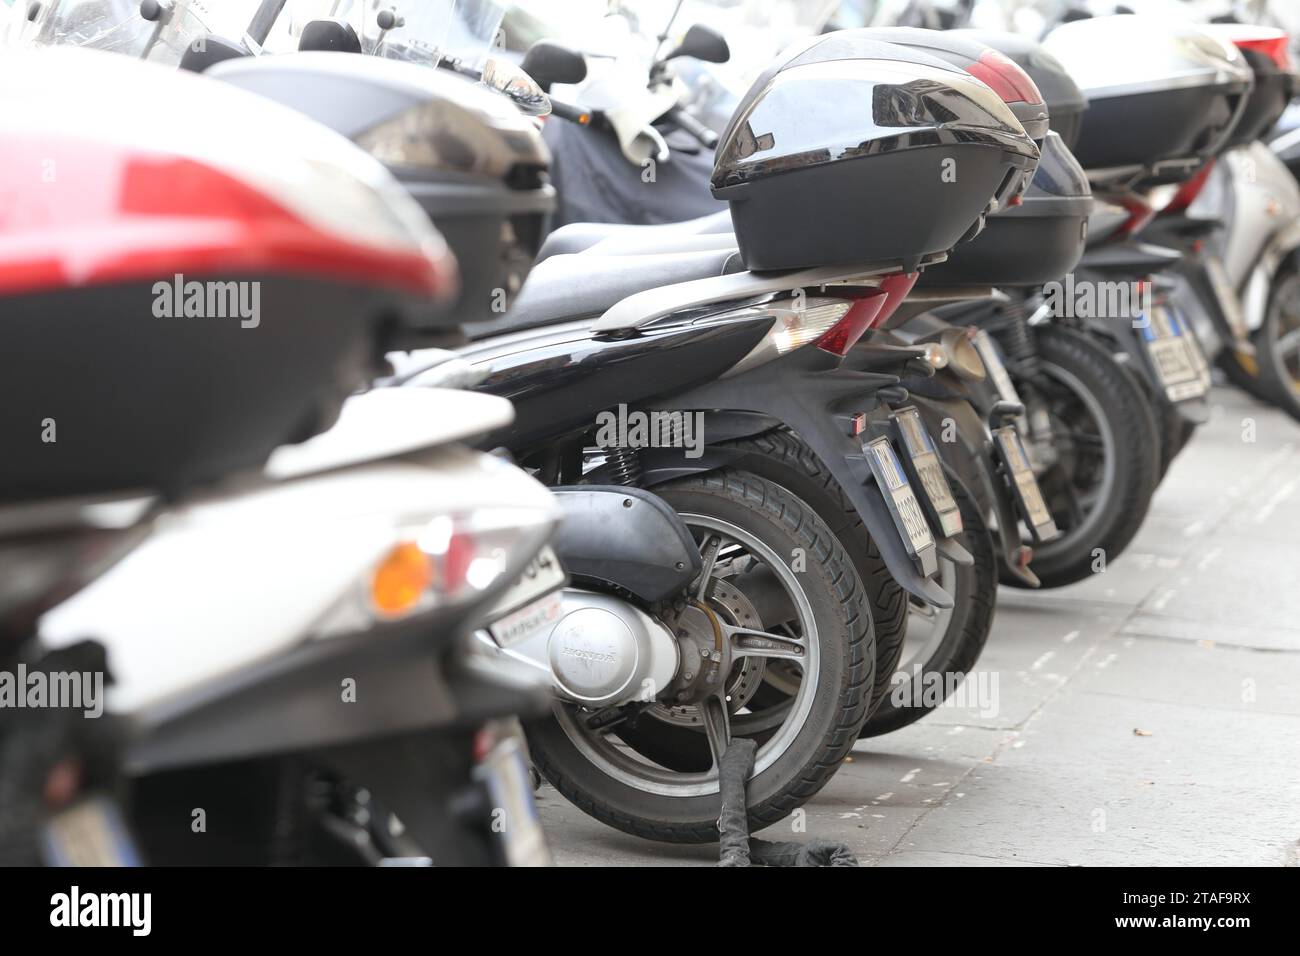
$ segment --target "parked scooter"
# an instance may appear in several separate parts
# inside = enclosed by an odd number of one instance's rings
[[[826,555],[832,567],[845,567],[839,547],[803,502],[780,493],[795,458],[820,462],[825,479],[844,487],[851,511],[822,512],[841,529],[864,522],[872,537],[853,543],[859,553],[877,548],[900,583],[932,603],[951,603],[930,581],[940,551],[962,565],[971,559],[949,536],[960,532],[954,491],[914,481],[934,447],[920,446],[896,458],[893,409],[874,393],[899,381],[893,373],[836,372],[840,357],[867,328],[890,312],[914,281],[877,267],[829,266],[772,275],[725,272],[738,253],[703,236],[698,251],[656,249],[652,233],[639,252],[551,256],[535,270],[514,313],[498,329],[504,334],[466,352],[467,358],[493,371],[484,386],[528,398],[538,415],[501,439],[558,483],[614,480],[653,487],[682,512],[701,547],[705,571],[696,595],[717,600],[724,620],[751,605],[772,652],[779,652],[781,630],[808,635],[808,620],[797,607],[822,585],[790,576],[786,563],[755,553],[753,543]],[[601,818],[645,835],[673,835],[663,824],[627,825],[627,815],[647,815],[647,790],[663,786],[634,763],[615,760],[610,744],[575,734],[567,714],[536,749],[545,774]],[[625,746],[707,789],[710,758],[688,695],[662,715],[652,708],[609,727]],[[820,705],[810,663],[796,670],[769,652],[762,677],[734,669],[732,732],[751,735],[789,711]],[[696,462],[677,449],[610,448],[592,425],[592,412],[617,403],[640,415],[647,410],[699,417],[710,438]],[[857,235],[839,251],[786,247],[759,219],[738,230],[743,258],[774,270],[841,258],[849,248],[880,257],[924,254],[936,237]],[[1034,152],[1012,119],[1020,144],[1000,170],[973,170],[966,210],[917,209],[916,218],[942,232],[945,246],[964,236],[1010,170]],[[721,146],[717,177],[724,182],[745,155],[732,145],[753,123],[742,112]],[[812,530],[814,537],[802,545],[777,536],[773,501]],[[876,44],[869,53],[925,66],[956,86],[966,83],[912,52]],[[866,705],[840,723],[826,763],[848,746]],[[804,744],[779,752],[787,717],[759,760],[790,759]],[[734,201],[754,203],[740,220],[781,199],[762,195],[757,178],[751,200],[735,190]],[[755,86],[748,108],[758,114],[768,87],[780,74],[777,66]],[[827,775],[792,781],[796,800],[818,787]],[[776,818],[779,806],[757,805],[750,816],[761,824]],[[828,613],[812,616],[826,653]],[[803,210],[828,224],[840,221],[825,210]],[[688,281],[618,298],[672,278]],[[902,173],[881,170],[875,190]],[[925,361],[918,348],[892,358]],[[798,78],[796,69],[782,87],[790,96]],[[789,350],[798,343],[816,341],[822,348]],[[783,587],[755,587],[774,575]],[[593,325],[581,317],[607,310]],[[789,425],[807,444],[778,429]],[[778,113],[764,113],[761,123],[773,124]],[[554,375],[557,360],[573,372]],[[736,508],[746,496],[758,507]],[[733,560],[715,561],[719,549]],[[880,203],[878,192],[862,202]]]
[[[1300,216],[1300,190],[1279,155],[1259,140],[1276,122],[1300,86],[1300,79],[1288,57],[1289,36],[1278,29],[1232,24],[1205,27],[1236,46],[1255,72],[1255,83],[1240,121],[1223,155],[1181,186],[1142,234],[1155,242],[1177,247],[1182,254],[1181,270],[1192,293],[1182,301],[1188,316],[1209,351],[1236,385],[1299,418],[1300,335],[1288,335],[1300,326],[1300,316],[1294,315],[1300,285],[1295,264],[1300,232],[1293,224]]]
[[[966,188],[945,202],[916,190],[926,230],[887,241],[866,233],[851,247],[882,262],[872,266],[814,250],[828,265],[772,276],[726,271],[735,250],[581,261],[547,260],[505,318],[483,330],[496,334],[463,355],[490,373],[481,387],[522,397],[517,425],[495,437],[556,485],[582,483],[589,510],[608,519],[608,502],[660,525],[672,515],[634,485],[680,479],[662,494],[688,517],[677,533],[639,534],[617,542],[619,555],[561,547],[560,556],[582,590],[556,626],[506,649],[548,670],[565,702],[535,740],[538,763],[562,790],[616,826],[667,839],[708,839],[715,829],[716,760],[732,732],[763,737],[749,808],[756,823],[771,823],[827,780],[860,724],[870,701],[870,620],[843,554],[811,514],[793,529],[779,515],[794,513],[798,500],[760,477],[719,471],[737,452],[694,465],[680,447],[663,449],[663,465],[624,437],[612,448],[596,434],[593,411],[620,406],[641,415],[656,396],[677,395],[664,409],[749,408],[722,435],[734,439],[795,421],[833,455],[869,523],[889,537],[881,547],[909,585],[932,600],[948,600],[929,580],[938,547],[968,564],[963,548],[934,542],[889,437],[866,430],[889,426],[889,408],[859,416],[856,443],[825,410],[791,408],[764,419],[760,380],[779,374],[773,359],[825,334],[830,351],[844,350],[912,281],[885,279],[900,267],[929,260],[971,231],[993,196],[1014,196],[1037,155],[1014,116],[992,92],[962,72],[922,55],[876,44],[873,51],[953,87],[953,103],[966,102],[964,156],[972,159]],[[356,95],[364,70],[334,57],[305,55],[222,64],[211,75],[277,96],[308,112],[350,87],[354,103],[382,102],[384,97]],[[804,351],[801,362],[784,371],[812,384],[839,363],[837,355]],[[772,269],[774,258],[810,255],[757,234],[745,254]],[[750,183],[756,201],[767,192],[767,175],[730,147],[737,184]],[[851,398],[897,377],[856,375],[816,401]],[[754,696],[767,671],[800,676],[766,704]],[[697,390],[730,370],[736,373],[725,402]],[[554,375],[555,359],[574,349],[590,353],[572,374]],[[401,74],[402,89],[440,81],[434,74]],[[816,567],[794,572],[787,556],[812,552]],[[925,106],[918,102],[898,114],[923,124]],[[678,541],[676,556],[639,553]],[[396,84],[400,73],[391,67],[370,81]],[[757,87],[748,109],[761,110],[765,85]],[[917,174],[916,162],[893,173],[896,181]],[[865,480],[890,490],[888,498],[862,487]],[[563,624],[577,614],[588,622],[580,631]],[[618,481],[618,494],[588,485]],[[861,436],[870,438],[873,451],[864,461]],[[585,458],[583,448],[605,444]],[[643,753],[629,761],[628,746]]]
[[[544,686],[519,668],[486,667],[470,638],[474,626],[552,600],[564,577],[544,544],[559,514],[551,494],[519,470],[457,444],[510,420],[507,403],[466,392],[377,392],[346,398],[380,371],[384,351],[449,339],[455,270],[444,243],[412,200],[379,164],[343,139],[289,111],[217,83],[97,52],[59,50],[9,56],[0,66],[0,134],[6,183],[51,170],[55,187],[19,192],[7,212],[11,240],[0,273],[8,342],[0,371],[15,391],[0,415],[6,466],[0,478],[0,589],[5,665],[47,687],[94,687],[78,706],[8,709],[0,733],[0,856],[6,863],[544,863],[518,721],[543,703]],[[205,120],[181,129],[157,120],[192,110]],[[150,112],[118,109],[148,98]]]
[[[993,405],[975,412],[960,380],[947,388],[936,385],[952,375],[941,371],[934,385],[919,385],[915,403],[936,435],[948,435],[953,424],[960,421],[960,442],[939,442],[940,455],[962,475],[952,488],[962,507],[965,540],[978,559],[971,565],[940,559],[942,581],[953,596],[956,610],[935,612],[922,600],[913,600],[911,616],[881,572],[881,564],[860,526],[844,524],[840,516],[855,511],[807,447],[791,436],[763,441],[761,460],[780,470],[773,475],[837,528],[842,544],[851,555],[877,610],[877,647],[878,713],[869,720],[864,733],[878,733],[911,722],[933,709],[916,701],[937,699],[935,693],[894,695],[892,681],[906,632],[908,673],[918,670],[945,688],[939,700],[950,694],[976,660],[991,625],[995,589],[993,545],[986,542],[985,525],[995,528],[1008,566],[1030,584],[1038,581],[1025,566],[1032,552],[1022,545],[1020,526],[1052,536],[1051,517],[1027,511],[1029,501],[1041,509],[1041,499],[1033,473],[1024,468],[1017,482],[987,428]],[[568,225],[553,233],[543,246],[542,257],[578,252],[594,256],[673,252],[692,247],[729,247],[733,240],[731,215],[724,213],[678,224],[657,226]],[[959,68],[974,64],[996,83],[991,50],[968,39],[919,31],[853,32],[842,35],[860,41],[904,40],[921,52],[938,52]],[[919,364],[927,375],[935,373],[921,352],[895,346],[907,344],[874,331],[847,355],[851,366],[878,374],[915,375]],[[986,363],[961,336],[946,335],[933,325],[925,330],[923,345],[941,370],[950,364],[983,379]],[[1002,81],[1008,100],[1041,139],[1048,115],[1035,90],[1034,102],[1024,100],[1014,82]],[[1009,406],[998,409],[994,425],[1021,462],[1016,424],[1002,420]],[[1074,208],[1073,256],[1061,268],[1070,266],[1081,249],[1078,229],[1083,212]],[[1025,257],[1000,253],[992,258],[1000,268],[1013,259],[1025,270]],[[925,269],[921,282],[951,267],[946,263]],[[1051,250],[1041,234],[1030,243],[1036,252]],[[949,298],[971,294],[970,284],[945,294]],[[951,402],[939,416],[933,400]],[[991,368],[1002,371],[996,353],[990,352]],[[935,294],[927,292],[922,310],[934,304]],[[966,488],[974,492],[976,504],[965,504]],[[961,247],[965,251],[985,241],[978,239]],[[963,251],[952,253],[953,262],[969,254]],[[1054,166],[1047,176],[1062,176]],[[1015,82],[1028,82],[1020,72]]]

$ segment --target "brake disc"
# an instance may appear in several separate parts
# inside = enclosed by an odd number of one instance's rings
[[[707,598],[710,609],[735,625],[756,629],[762,629],[762,623],[755,609],[742,592],[724,579],[714,579]],[[753,656],[743,656],[734,663],[726,681],[726,690],[729,710],[733,715],[747,704],[763,680],[766,662],[764,658]],[[644,714],[674,725],[696,727],[702,726],[697,707],[691,704],[671,706],[657,702],[644,709]],[[706,639],[695,638],[712,643],[711,636]]]

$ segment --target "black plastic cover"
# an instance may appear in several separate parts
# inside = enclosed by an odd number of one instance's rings
[[[9,397],[0,407],[0,502],[135,490],[178,495],[195,486],[262,464],[276,446],[304,440],[332,425],[344,398],[382,372],[382,323],[388,312],[369,290],[315,279],[257,275],[204,275],[203,280],[249,283],[257,289],[258,325],[249,328],[239,319],[156,317],[157,287],[151,280],[7,297],[2,308],[7,349],[0,349],[0,375]],[[45,420],[55,431],[42,439]]]
[[[555,191],[546,179],[550,156],[538,130],[505,97],[455,74],[388,59],[335,52],[301,52],[268,57],[252,57],[216,65],[207,74],[295,108],[348,137],[385,163],[431,217],[455,254],[460,272],[460,295],[451,312],[459,322],[474,322],[500,318],[520,290],[542,241],[545,218],[554,209]]]
[[[1093,205],[1089,183],[1081,166],[1056,133],[1049,133],[1043,145],[1041,156],[1034,178],[1018,204],[1002,208],[989,217],[984,231],[972,241],[955,248],[946,262],[925,268],[918,282],[924,286],[961,285],[1035,285],[1058,279],[1072,270],[1084,252],[1087,238],[1087,221]]]
[[[1245,48],[1240,51],[1254,72],[1255,84],[1247,99],[1241,117],[1226,144],[1225,148],[1244,145],[1262,137],[1275,125],[1290,102],[1300,91],[1300,76],[1295,71],[1281,69],[1270,57],[1256,50]]]
[[[927,255],[945,251],[976,231],[992,199],[1016,196],[1036,163],[1039,152],[1009,109],[989,88],[951,64],[920,51],[874,40],[867,31],[843,31],[807,40],[786,51],[747,91],[720,141],[711,184],[714,196],[729,202],[742,259],[751,271],[776,271],[815,266],[893,263],[912,270]]]

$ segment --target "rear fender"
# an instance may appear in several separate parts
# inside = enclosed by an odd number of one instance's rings
[[[646,603],[659,602],[681,591],[699,574],[701,567],[699,552],[690,533],[680,517],[660,497],[637,487],[580,485],[552,489],[564,516],[550,543],[575,583],[606,591],[612,588],[627,591]]]
[[[952,607],[952,597],[931,579],[937,567],[936,549],[928,548],[914,558],[904,546],[859,441],[852,438],[848,428],[849,414],[879,405],[874,394],[881,387],[897,384],[897,377],[839,369],[839,358],[815,349],[804,349],[739,375],[685,392],[659,405],[682,410],[728,408],[753,412],[770,417],[791,428],[817,454],[856,508],[896,581],[912,594],[938,607]]]
[[[1243,284],[1240,295],[1243,306],[1247,328],[1253,333],[1262,327],[1269,303],[1271,289],[1279,274],[1287,267],[1296,267],[1300,262],[1300,220],[1279,231],[1268,244]]]

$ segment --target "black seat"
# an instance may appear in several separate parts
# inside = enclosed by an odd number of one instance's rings
[[[627,296],[659,287],[741,271],[743,266],[735,249],[730,247],[698,251],[640,255],[601,256],[592,254],[554,256],[534,267],[510,310],[499,319],[465,326],[465,332],[471,339],[481,339],[509,332],[568,322],[599,315]]]
[[[676,236],[690,236],[733,232],[729,210],[724,208],[717,213],[681,222],[647,225],[633,225],[609,223],[573,223],[561,227],[550,234],[544,241],[537,258],[540,262],[553,256],[580,253],[605,240],[614,237],[624,238],[643,237],[648,241]]]

